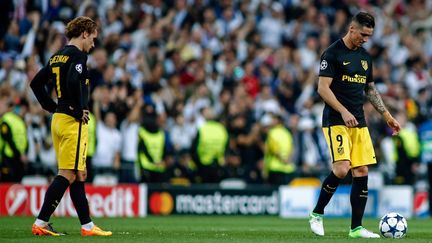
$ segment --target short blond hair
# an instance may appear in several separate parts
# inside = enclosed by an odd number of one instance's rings
[[[79,37],[82,33],[86,32],[90,34],[95,32],[96,31],[98,27],[96,22],[90,18],[85,16],[79,16],[74,19],[68,23],[66,27],[65,34],[68,39]]]

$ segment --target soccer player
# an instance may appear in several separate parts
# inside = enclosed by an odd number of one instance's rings
[[[32,81],[30,85],[36,97],[44,109],[54,114],[52,120],[51,131],[58,162],[59,172],[47,190],[41,210],[32,228],[32,234],[37,235],[45,235],[54,236],[65,235],[54,230],[49,222],[50,217],[55,210],[68,186],[70,189],[70,195],[77,212],[81,225],[81,236],[111,236],[112,232],[102,230],[93,223],[90,217],[88,202],[86,197],[84,184],[86,177],[86,161],[88,137],[88,128],[89,112],[88,108],[89,90],[89,82],[86,64],[88,51],[94,47],[94,39],[98,36],[97,25],[91,18],[81,16],[74,19],[67,24],[65,33],[70,42],[50,58],[48,64],[39,71]],[[57,97],[57,103],[51,98],[44,87],[49,81],[53,82]]]
[[[319,77],[318,92],[325,102],[325,107],[323,113],[323,130],[332,158],[332,171],[323,182],[317,204],[310,216],[310,226],[313,233],[320,236],[324,236],[323,217],[325,208],[341,181],[351,169],[353,178],[350,199],[352,210],[351,230],[349,232],[349,238],[379,238],[379,235],[365,229],[362,225],[362,220],[368,195],[368,165],[376,164],[376,159],[370,135],[366,123],[363,108],[364,95],[382,116],[395,135],[400,131],[400,124],[392,116],[386,108],[373,82],[372,69],[372,60],[370,56],[362,46],[372,35],[375,24],[374,18],[370,13],[360,12],[353,17],[346,35],[329,46],[324,52],[321,57]]]

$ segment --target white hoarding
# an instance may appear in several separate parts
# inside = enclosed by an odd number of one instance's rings
[[[316,195],[317,187],[296,187],[282,186],[279,188],[280,202],[280,217],[287,218],[302,218],[307,217],[312,210],[314,206],[316,199]]]
[[[378,212],[380,217],[385,214],[391,212],[396,212],[402,215],[407,218],[412,217],[413,207],[413,190],[412,186],[387,186],[379,190],[380,195],[379,196],[379,208]]]

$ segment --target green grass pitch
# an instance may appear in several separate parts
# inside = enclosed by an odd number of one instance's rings
[[[80,237],[79,232],[80,226],[77,218],[61,218],[51,217],[56,230],[67,232],[68,236],[58,237],[36,237],[31,234],[31,228],[34,218],[30,217],[0,217],[0,242],[59,242],[64,243],[71,242],[75,243],[88,242],[117,242],[121,243],[136,242],[164,243],[175,242],[266,242],[344,242],[349,241],[372,242],[390,241],[407,242],[432,242],[432,219],[408,219],[408,233],[406,238],[402,239],[349,239],[347,235],[351,219],[325,219],[326,237],[316,237],[310,232],[307,219],[284,219],[274,216],[161,216],[150,216],[146,218],[95,218],[94,220],[101,228],[113,231],[113,236],[104,238],[100,237]],[[364,226],[373,231],[378,232],[378,219],[364,219]]]

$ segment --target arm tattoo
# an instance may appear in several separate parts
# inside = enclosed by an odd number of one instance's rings
[[[372,82],[370,83],[368,83],[365,90],[365,94],[367,98],[378,112],[381,114],[383,114],[386,110],[386,108],[382,99],[374,83]]]

